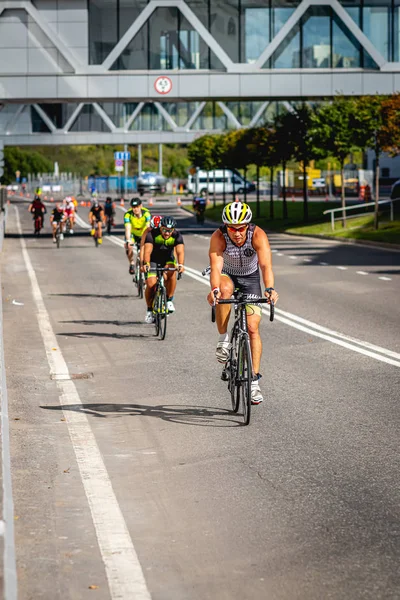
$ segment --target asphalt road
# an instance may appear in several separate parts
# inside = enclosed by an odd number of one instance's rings
[[[229,411],[230,400],[214,355],[217,336],[205,298],[208,288],[198,274],[207,264],[208,240],[214,226],[196,229],[193,218],[178,207],[159,204],[153,212],[175,214],[185,235],[187,272],[177,286],[176,314],[169,317],[166,341],[155,340],[152,327],[144,324],[145,303],[136,298],[122,246],[122,210],[118,210],[114,236],[97,249],[83,226],[58,249],[51,243],[48,224],[41,238],[34,238],[26,202],[8,206],[7,236],[2,255],[2,283],[5,349],[9,404],[19,597],[23,599],[111,599],[196,600],[391,599],[400,598],[399,376],[400,358],[399,320],[400,252],[274,234],[270,236],[279,301],[274,324],[264,317],[262,332],[264,347],[261,385],[266,401],[253,409],[251,426],[243,428],[238,417]],[[79,216],[86,222],[88,209],[79,209]],[[24,239],[19,237],[18,212]]]

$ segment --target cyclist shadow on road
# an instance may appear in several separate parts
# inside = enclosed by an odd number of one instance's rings
[[[120,404],[94,403],[92,404],[84,404],[49,406],[41,406],[42,409],[50,410],[69,411],[80,412],[96,418],[118,418],[126,416],[138,417],[142,416],[147,417],[154,417],[166,421],[183,425],[199,426],[204,427],[232,427],[243,426],[242,417],[238,417],[227,409],[194,405],[155,405],[155,406],[139,404]]]

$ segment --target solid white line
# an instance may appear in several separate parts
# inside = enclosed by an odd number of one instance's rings
[[[312,322],[277,308],[275,308],[275,319],[299,330],[341,346],[348,349],[394,366],[400,367],[400,354],[391,351],[386,349],[331,330]],[[190,268],[185,265],[185,272],[190,276],[209,287],[209,276],[203,277],[200,271]],[[269,315],[269,309],[262,309],[264,314]],[[398,359],[394,361],[391,357]],[[385,355],[377,354],[381,353]]]
[[[70,405],[74,409],[64,411],[70,437],[74,450],[82,481],[88,501],[102,558],[104,563],[112,600],[150,600],[151,596],[147,588],[142,569],[127,528],[126,523],[120,508],[94,435],[86,415],[78,409],[82,404],[73,380],[57,380],[57,385],[60,392],[60,406]],[[39,326],[46,352],[51,375],[69,375],[68,368],[57,342],[32,264],[24,240],[17,207],[15,207],[23,256],[31,283],[33,296],[35,301]]]
[[[392,280],[391,278],[382,276],[383,277],[379,277],[380,280],[386,281],[390,281]]]
[[[368,272],[362,271],[356,271],[357,274],[362,275],[368,275]]]

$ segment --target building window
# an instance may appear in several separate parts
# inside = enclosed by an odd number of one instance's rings
[[[239,19],[239,0],[209,0],[210,4],[209,28],[210,32],[233,62],[239,62],[239,42],[240,38],[239,31],[240,26]]]
[[[390,11],[391,0],[364,0],[362,12],[362,19],[363,31],[370,41],[385,59],[390,60]]]
[[[117,2],[110,0],[89,0],[88,4],[89,16],[89,60],[90,64],[101,64],[117,43],[119,38],[118,33],[118,19]]]
[[[330,24],[330,8],[326,7],[315,7],[306,12],[302,20],[302,61],[301,66],[304,68],[331,68],[331,47]]]
[[[244,54],[243,58],[245,63],[254,63],[259,57],[270,41],[270,12],[268,7],[243,7],[244,1],[242,1],[242,7],[244,19],[244,28],[242,24],[242,30],[244,33],[244,45],[242,42],[242,49],[244,46]]]

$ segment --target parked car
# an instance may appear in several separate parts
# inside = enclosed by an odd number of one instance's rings
[[[161,175],[157,173],[151,172],[142,172],[137,179],[137,190],[140,195],[142,195],[147,192],[155,192],[164,193],[166,190],[167,179]]]
[[[207,181],[208,183],[208,193],[222,194],[225,187],[225,193],[227,194],[235,192],[241,195],[246,188],[246,192],[251,192],[255,190],[254,184],[244,180],[242,176],[237,172],[227,169],[217,169],[213,171],[208,172],[200,170],[193,174],[189,174],[188,179],[188,191],[195,194],[204,195],[207,193]]]

